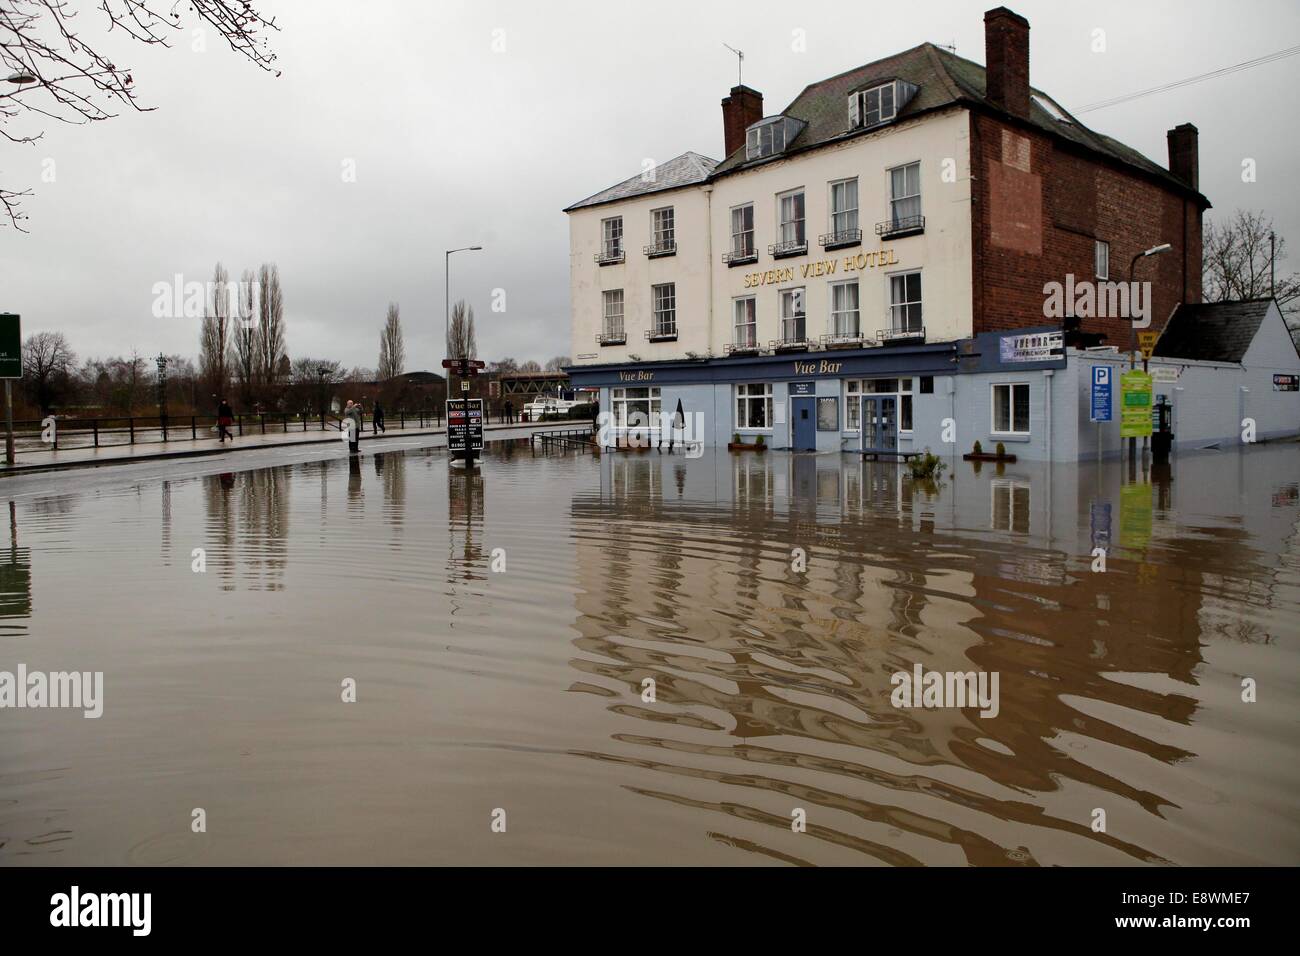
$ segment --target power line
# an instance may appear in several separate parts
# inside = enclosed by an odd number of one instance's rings
[[[1073,111],[1076,115],[1127,102],[1150,95],[1175,89],[1244,70],[1293,56],[1300,52],[1300,45],[1282,50],[1203,74],[1165,84],[1148,89],[1096,102]]]

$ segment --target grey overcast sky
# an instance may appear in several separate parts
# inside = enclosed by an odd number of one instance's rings
[[[374,367],[387,301],[402,305],[410,370],[439,365],[444,306],[443,249],[479,243],[485,251],[453,256],[452,298],[465,297],[476,310],[481,358],[545,359],[569,352],[567,204],[639,172],[644,157],[662,161],[689,149],[722,157],[721,99],[736,81],[736,61],[723,42],[745,50],[744,81],[764,93],[766,113],[779,112],[806,84],[929,40],[983,63],[983,12],[992,2],[915,2],[894,5],[833,2],[442,2],[378,0],[257,0],[282,29],[271,37],[283,76],[264,74],[211,36],[198,52],[188,26],[164,51],[103,34],[92,0],[72,0],[86,37],[132,68],[142,103],[157,109],[75,128],[47,122],[45,138],[34,146],[0,145],[0,184],[36,191],[25,203],[30,235],[0,227],[0,308],[24,315],[24,330],[61,329],[80,357],[198,351],[197,320],[152,317],[153,285],[181,273],[186,281],[207,281],[218,259],[234,274],[268,260],[279,264],[285,289],[289,352]],[[1300,4],[1293,2],[1020,1],[1009,5],[1031,22],[1031,81],[1070,109],[1276,52],[1300,42]],[[1296,98],[1300,85],[1300,56],[1087,114],[1083,121],[1166,163],[1165,130],[1187,120],[1200,128],[1201,185],[1220,216],[1240,207],[1266,210],[1294,246],[1288,267],[1300,268]],[[1257,160],[1258,181],[1242,183],[1242,159]],[[491,312],[492,289],[506,290],[506,312]],[[1106,52],[1092,51],[1096,29],[1104,30]],[[355,160],[356,182],[343,181],[346,160]],[[805,30],[806,51],[794,50],[795,30]]]

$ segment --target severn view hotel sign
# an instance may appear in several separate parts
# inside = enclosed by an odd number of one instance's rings
[[[892,247],[877,251],[817,261],[799,265],[749,273],[744,276],[743,288],[751,288],[793,281],[797,278],[827,277],[845,273],[898,265],[898,260]]]

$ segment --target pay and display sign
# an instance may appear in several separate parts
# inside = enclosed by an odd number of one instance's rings
[[[447,401],[448,447],[451,452],[481,451],[483,447],[483,399],[452,399]]]
[[[1147,373],[1135,369],[1124,373],[1121,377],[1121,438],[1151,437],[1152,432],[1152,418],[1153,402],[1152,377]]]
[[[1092,368],[1092,381],[1090,411],[1090,422],[1109,422],[1113,420],[1113,371],[1109,366],[1099,365]]]
[[[0,379],[17,379],[22,377],[21,323],[19,314],[0,313]]]

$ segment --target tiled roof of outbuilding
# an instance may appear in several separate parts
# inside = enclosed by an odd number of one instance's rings
[[[1213,303],[1182,304],[1174,312],[1156,344],[1152,355],[1163,358],[1240,363],[1245,355],[1272,303],[1271,298]]]

